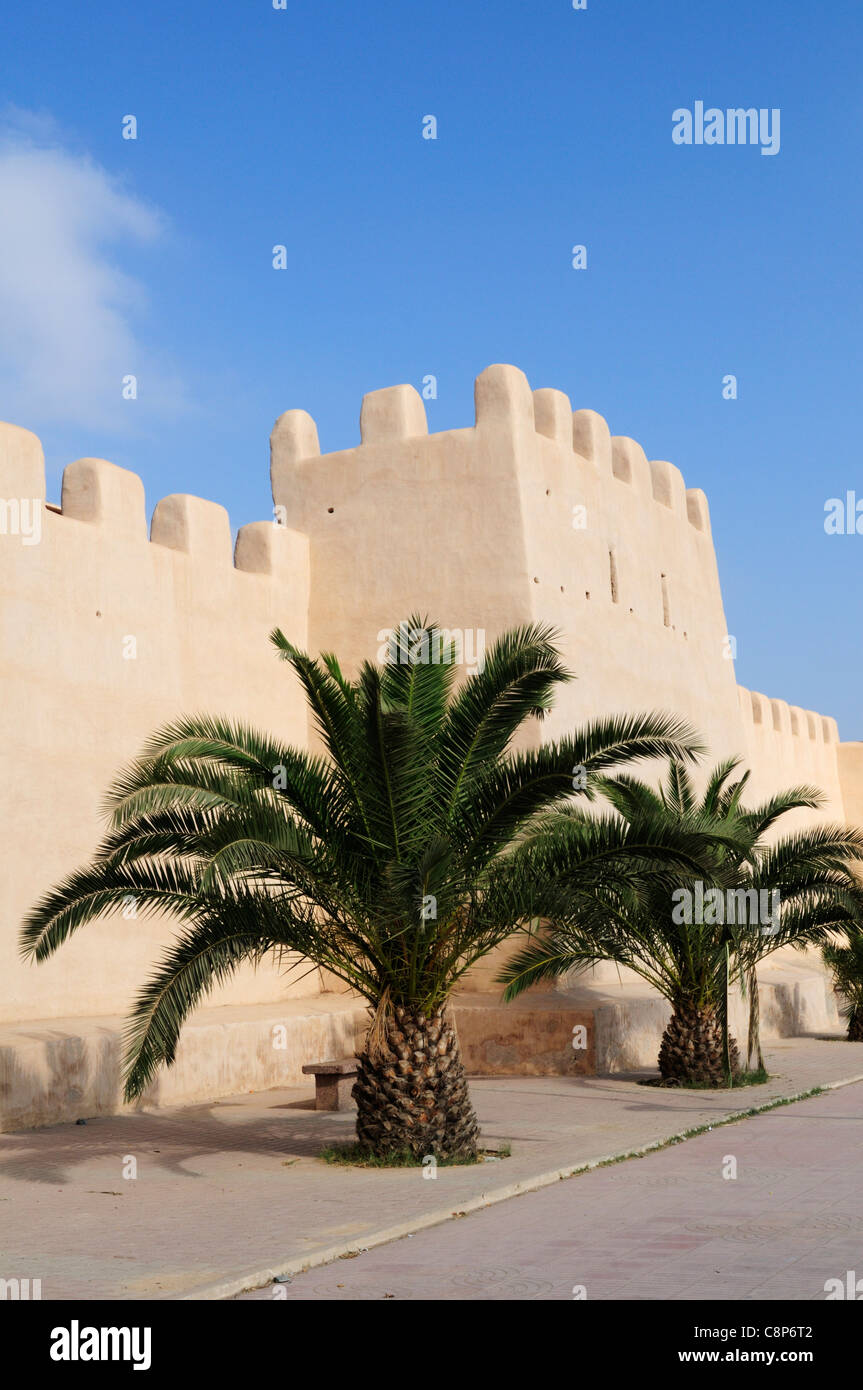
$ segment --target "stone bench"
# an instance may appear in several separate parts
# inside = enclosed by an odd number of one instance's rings
[[[357,1073],[357,1062],[354,1058],[302,1065],[302,1073],[315,1076],[315,1110],[339,1111],[353,1108],[351,1093]]]

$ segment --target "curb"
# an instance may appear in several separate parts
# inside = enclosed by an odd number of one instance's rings
[[[302,1256],[294,1256],[277,1265],[248,1270],[231,1278],[198,1287],[184,1294],[178,1301],[217,1301],[230,1299],[241,1293],[266,1286],[279,1276],[292,1277],[329,1263],[356,1250],[358,1240],[362,1240],[364,1249],[371,1249],[451,1220],[455,1214],[452,1210],[439,1209],[357,1238],[351,1242],[325,1247]],[[699,1135],[680,1131],[644,1145],[585,1160],[501,1186],[465,1200],[459,1210],[465,1215],[586,1172],[606,1164],[646,1155],[676,1142],[684,1142]],[[718,1112],[711,1127],[736,1122],[778,1108],[783,1104],[811,1098],[812,1087],[805,1091],[777,1096],[746,1111]],[[824,1092],[863,1082],[862,1074],[822,1084],[819,1089]],[[703,1132],[709,1127],[705,1125],[697,1131]]]

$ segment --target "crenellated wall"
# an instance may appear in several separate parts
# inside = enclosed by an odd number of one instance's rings
[[[103,830],[100,808],[105,789],[121,766],[135,756],[153,729],[182,712],[210,710],[266,726],[301,746],[306,740],[306,713],[298,691],[266,638],[277,623],[302,644],[307,640],[308,541],[296,532],[263,521],[240,528],[233,556],[228,515],[222,507],[192,496],[172,495],[156,504],[148,539],[143,485],[137,475],[99,459],[80,459],[64,470],[61,510],[44,507],[40,542],[27,545],[18,534],[0,534],[0,702],[3,758],[2,811],[4,865],[0,890],[0,1018],[31,1019],[112,1013],[124,1010],[170,929],[153,921],[132,919],[93,924],[68,943],[56,958],[36,968],[18,959],[18,925],[27,907],[61,876],[86,862]],[[44,468],[40,442],[26,430],[0,426],[0,498],[45,499]],[[281,996],[285,987],[274,971],[238,979],[223,995],[225,1002],[264,1002]]]
[[[722,659],[726,628],[704,493],[686,488],[678,470],[665,462],[649,463],[636,441],[611,437],[603,418],[588,410],[573,412],[565,395],[554,390],[531,391],[523,372],[498,364],[477,378],[475,427],[428,435],[423,402],[412,386],[398,386],[364,397],[360,446],[320,457],[315,424],[304,411],[289,411],[278,420],[271,438],[273,496],[291,526],[309,536],[311,569],[310,642],[345,653],[349,666],[374,653],[382,630],[413,611],[429,612],[450,628],[482,629],[488,640],[513,623],[540,620],[555,623],[579,681],[561,695],[547,733],[599,712],[661,706],[688,713],[722,752],[740,748],[740,730],[732,662]]]
[[[109,781],[156,727],[182,711],[225,712],[305,747],[310,735],[300,692],[266,640],[277,623],[301,646],[336,651],[349,670],[378,651],[384,631],[416,610],[490,641],[505,628],[534,620],[555,624],[577,680],[562,691],[552,717],[535,736],[550,737],[597,714],[668,709],[690,718],[710,744],[710,759],[740,753],[753,769],[753,795],[805,780],[824,788],[831,817],[843,816],[843,788],[863,787],[863,759],[841,755],[835,721],[736,687],[705,496],[666,461],[649,461],[635,440],[611,436],[604,419],[554,390],[533,390],[517,368],[497,365],[477,377],[475,425],[429,436],[422,399],[410,385],[376,391],[363,398],[358,446],[321,457],[315,423],[305,411],[291,410],[278,419],[271,438],[271,479],[277,519],[241,527],[232,558],[228,514],[220,507],[192,496],[170,496],[156,503],[148,536],[143,485],[137,476],[102,460],[80,459],[65,469],[60,510],[45,505],[43,456],[36,436],[10,425],[0,427],[0,500],[40,498],[42,539],[28,545],[7,521],[0,539],[0,691],[4,758],[2,824],[7,857],[0,892],[0,1017],[24,1021],[122,1012],[171,929],[154,922],[124,920],[87,927],[49,963],[36,968],[17,960],[18,927],[26,907],[60,876],[85,862],[101,834],[100,803]],[[247,1005],[318,991],[317,975],[287,986],[272,970],[243,975],[211,1001]]]
[[[747,764],[752,770],[751,783],[753,798],[766,797],[779,786],[804,784],[817,786],[825,796],[824,815],[841,821],[845,815],[842,780],[840,774],[838,729],[835,719],[738,687],[744,742],[744,753]],[[798,823],[803,823],[805,815],[797,812]],[[793,822],[790,816],[786,824],[793,829]]]
[[[363,399],[360,445],[321,457],[315,422],[304,411],[289,411],[278,419],[270,440],[273,495],[291,526],[309,536],[311,576],[309,632],[312,647],[335,649],[353,666],[376,651],[380,631],[419,608],[451,628],[483,629],[488,640],[513,623],[538,620],[555,624],[577,680],[560,692],[542,736],[552,737],[575,722],[604,713],[659,708],[686,714],[709,741],[711,759],[738,753],[753,762],[753,788],[814,779],[830,797],[831,814],[841,814],[834,721],[794,711],[769,735],[736,685],[705,494],[688,488],[678,468],[665,461],[648,461],[638,442],[611,434],[603,418],[591,410],[573,410],[566,395],[554,389],[532,391],[522,371],[496,364],[476,378],[474,427],[429,435],[422,399],[411,385],[373,392]]]
[[[309,639],[313,649],[335,649],[349,669],[377,651],[381,632],[416,611],[435,616],[449,628],[485,628],[491,633],[531,619],[535,600],[529,590],[519,477],[520,437],[505,415],[507,403],[498,374],[515,368],[491,368],[476,381],[476,427],[428,435],[423,402],[412,386],[398,386],[366,395],[361,412],[361,445],[320,457],[315,424],[304,411],[290,411],[279,418],[271,436],[271,478],[275,505],[284,507],[287,525],[308,535],[310,547]]]

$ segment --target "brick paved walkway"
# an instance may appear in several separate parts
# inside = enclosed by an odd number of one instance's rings
[[[473,1081],[472,1090],[487,1142],[512,1141],[512,1157],[470,1168],[441,1169],[432,1181],[416,1170],[335,1169],[315,1158],[324,1142],[352,1138],[353,1115],[310,1111],[308,1093],[271,1091],[196,1107],[119,1116],[0,1136],[0,1278],[41,1278],[44,1299],[226,1297],[273,1273],[298,1269],[484,1205],[567,1168],[649,1144],[783,1094],[863,1074],[863,1045],[793,1038],[768,1048],[768,1066],[776,1075],[769,1085],[729,1094],[659,1091],[617,1078],[504,1078]],[[608,1266],[608,1250],[591,1263],[564,1228],[562,1265],[550,1275],[491,1245],[471,1275],[482,1298],[497,1280],[506,1297],[526,1279],[524,1296],[564,1296],[573,1283],[591,1281],[594,1297],[625,1285],[631,1260],[645,1259],[645,1278],[657,1269],[654,1254],[632,1254],[633,1218],[644,1207],[646,1174],[658,1177],[649,1239],[683,1239],[692,1258],[716,1237],[690,1224],[728,1219],[724,1208],[702,1208],[702,1191],[688,1167],[685,1222],[675,1204],[676,1167],[701,1144],[716,1203],[739,1205],[739,1230],[772,1211],[773,1191],[746,1166],[736,1184],[716,1178],[721,1154],[743,1154],[744,1135],[760,1130],[777,1136],[778,1153],[764,1159],[765,1171],[776,1172],[805,1209],[839,1218],[843,1196],[819,1195],[819,1172],[827,1173],[846,1132],[861,1133],[846,1112],[863,1092],[858,1085],[809,1101],[782,1160],[789,1108],[744,1126],[732,1126],[667,1152],[554,1186],[572,1203],[587,1203],[607,1185],[626,1206],[614,1218],[615,1241],[626,1268]],[[844,1225],[850,1241],[837,1273],[854,1267],[854,1214]],[[527,1199],[482,1214],[505,1224]],[[741,1259],[758,1258],[757,1242],[741,1235]],[[692,1283],[720,1278],[712,1269],[692,1266]],[[471,1215],[447,1226],[477,1232],[479,1219]],[[368,1254],[340,1262],[337,1269],[368,1267]],[[782,1238],[790,1248],[804,1239],[791,1228]],[[375,1259],[414,1247],[420,1234]],[[583,1230],[583,1216],[575,1214],[568,1226]],[[313,1276],[325,1287],[329,1270]],[[820,1264],[811,1277],[823,1285]]]
[[[863,1278],[863,1087],[860,1083],[696,1137],[654,1154],[582,1175],[344,1260],[296,1276],[280,1294],[293,1299],[572,1300],[576,1291],[589,1300],[824,1300],[826,1280],[837,1278],[846,1286],[848,1270]],[[272,1287],[242,1297],[273,1298]]]

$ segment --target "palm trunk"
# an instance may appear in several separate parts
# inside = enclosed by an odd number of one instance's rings
[[[726,1084],[726,1064],[733,1078],[739,1075],[739,1055],[735,1040],[728,1034],[726,1063],[726,1045],[720,1008],[712,1006],[697,1006],[685,1000],[678,1002],[663,1035],[659,1056],[659,1068],[662,1078],[667,1081],[686,1082],[719,1087]]]
[[[368,1039],[358,1058],[358,1076],[352,1092],[358,1108],[356,1131],[358,1140],[379,1157],[410,1151],[418,1160],[426,1156],[476,1158],[479,1133],[455,1031],[445,1009],[441,1007],[430,1016],[398,1005],[386,1018],[379,1043],[371,1049]]]
[[[851,1041],[863,1041],[863,1005],[856,1005],[848,1016],[848,1024],[847,1039]]]
[[[734,1083],[734,1074],[731,1053],[731,1039],[729,1027],[729,949],[726,941],[724,952],[722,991],[720,1003],[723,1056],[723,1079],[726,1087],[732,1087]]]
[[[747,1052],[747,1069],[751,1071],[755,1069],[764,1070],[764,1062],[760,1039],[760,1009],[759,990],[756,972],[754,966],[748,973],[749,1009],[749,1022]]]

